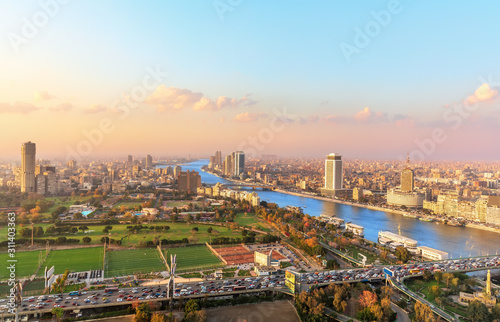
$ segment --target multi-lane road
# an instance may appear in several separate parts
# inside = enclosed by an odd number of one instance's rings
[[[448,320],[452,321],[455,319],[424,299],[409,290],[401,283],[404,278],[413,275],[422,274],[424,270],[448,272],[459,271],[463,272],[496,268],[500,268],[500,256],[492,256],[488,257],[459,259],[435,262],[427,262],[403,265],[384,266],[316,272],[298,274],[297,281],[300,285],[300,290],[305,290],[314,285],[324,285],[332,283],[367,281],[379,281],[386,278],[384,267],[391,272],[390,280],[393,286],[415,299],[429,305],[433,311]],[[139,286],[135,288],[123,288],[106,294],[104,290],[82,290],[78,295],[60,294],[24,298],[18,311],[21,315],[51,311],[53,307],[60,307],[66,310],[82,309],[126,304],[135,301],[160,301],[168,299],[166,283],[152,286]],[[206,295],[213,297],[228,297],[238,293],[252,293],[262,291],[284,291],[285,277],[283,274],[275,276],[235,278],[213,281],[191,282],[180,283],[175,285],[174,298],[202,297]],[[6,317],[6,299],[0,299],[0,317]]]

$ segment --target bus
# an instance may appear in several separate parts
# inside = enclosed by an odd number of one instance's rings
[[[73,291],[69,293],[69,296],[79,296],[80,294],[80,292],[78,291]]]
[[[118,287],[108,287],[106,288],[105,288],[104,292],[106,293],[110,293],[118,291]]]
[[[409,272],[412,274],[420,274],[421,273],[420,269],[411,269]]]
[[[248,289],[245,287],[247,286],[234,286],[233,291],[240,291]]]

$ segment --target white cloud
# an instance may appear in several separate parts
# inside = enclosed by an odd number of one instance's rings
[[[53,112],[66,112],[72,109],[73,109],[74,106],[70,103],[61,103],[56,106],[52,107],[49,107],[49,110]]]
[[[95,114],[99,113],[104,112],[106,111],[106,107],[104,105],[98,104],[94,104],[90,106],[89,106],[84,109],[84,113],[89,114]]]
[[[485,83],[483,83],[474,93],[474,94],[470,96],[466,99],[466,103],[469,104],[474,104],[481,101],[486,101],[491,99],[497,95],[499,91],[491,89],[489,84]]]
[[[267,116],[267,114],[261,113],[254,113],[244,112],[237,115],[236,116],[233,120],[235,122],[254,122],[258,120]]]
[[[0,113],[24,114],[27,114],[34,111],[40,110],[40,108],[33,105],[33,104],[22,102],[16,102],[12,104],[10,103],[0,103]]]
[[[50,94],[46,91],[36,91],[34,95],[34,99],[39,102],[53,99],[56,97]]]
[[[221,96],[214,100],[207,97],[202,93],[196,92],[186,89],[171,87],[167,87],[162,84],[146,99],[146,103],[150,104],[156,107],[159,112],[174,109],[180,109],[191,108],[196,111],[209,110],[213,111],[225,108],[254,105],[256,102],[246,96],[240,99]]]

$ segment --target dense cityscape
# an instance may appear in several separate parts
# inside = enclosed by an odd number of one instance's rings
[[[500,42],[494,40],[499,30],[499,2],[343,1],[248,1],[240,0],[178,1],[7,0],[0,3],[0,261],[0,321],[204,322],[500,322],[500,151],[496,146],[500,131]]]
[[[16,214],[17,236],[7,234],[2,244],[8,247],[15,239],[17,255],[25,254],[36,267],[23,268],[17,288],[17,311],[36,318],[58,313],[73,318],[100,315],[131,313],[121,302],[133,301],[136,314],[148,314],[153,320],[153,312],[139,303],[154,300],[156,310],[170,304],[170,315],[154,314],[155,318],[175,320],[180,318],[174,307],[182,308],[188,298],[183,319],[197,321],[207,319],[205,308],[221,305],[231,298],[233,303],[245,303],[256,295],[265,302],[285,299],[297,293],[296,311],[300,318],[321,320],[351,315],[371,319],[381,310],[380,319],[394,320],[394,304],[405,310],[402,314],[435,314],[450,321],[458,318],[443,307],[444,303],[467,316],[473,313],[459,308],[476,301],[496,315],[496,292],[489,271],[484,294],[473,286],[478,277],[448,271],[471,271],[500,266],[496,242],[473,249],[462,231],[457,242],[463,249],[458,258],[455,250],[436,247],[413,227],[399,223],[396,230],[386,230],[386,226],[371,227],[366,218],[351,220],[336,211],[321,213],[301,205],[304,198],[322,203],[369,209],[372,216],[376,213],[395,216],[426,225],[440,224],[458,229],[481,230],[497,235],[499,209],[498,182],[500,172],[496,163],[412,163],[408,156],[406,162],[345,160],[339,153],[329,153],[324,160],[283,158],[271,155],[247,159],[244,151],[236,151],[225,156],[219,150],[207,159],[196,160],[163,158],[147,155],[142,158],[130,154],[125,160],[105,161],[70,160],[65,162],[37,159],[37,144],[30,141],[22,144],[20,165],[14,161],[2,166],[1,220],[7,233],[12,214]],[[430,301],[413,287],[423,287],[418,275],[428,282],[435,275],[457,280],[457,298],[451,293]],[[370,297],[378,282],[382,288],[381,302],[361,310],[348,297]],[[310,305],[307,294],[316,298],[318,291],[345,295],[331,306],[317,303]],[[70,264],[63,258],[72,256],[67,251],[85,257],[85,262]],[[367,228],[379,230],[375,239],[364,232]],[[142,260],[135,250],[148,250]],[[15,279],[10,278],[2,287],[9,288]],[[8,313],[15,313],[8,305],[3,305]],[[441,232],[443,240],[452,238],[446,233]],[[413,298],[416,302],[412,310],[408,310]],[[394,289],[383,284],[388,279]]]

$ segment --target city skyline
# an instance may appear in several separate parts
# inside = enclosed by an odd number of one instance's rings
[[[214,148],[225,151],[244,151],[248,157],[270,154],[298,157],[321,157],[330,150],[342,151],[342,155],[364,159],[402,159],[408,149],[414,160],[498,160],[500,153],[490,147],[491,138],[498,137],[500,68],[497,63],[500,46],[490,38],[499,29],[493,23],[499,3],[453,5],[453,14],[443,14],[451,8],[449,3],[432,4],[392,1],[379,1],[367,3],[327,3],[305,7],[299,2],[265,4],[243,2],[221,11],[210,2],[193,5],[180,2],[137,4],[82,2],[60,3],[54,0],[51,7],[34,1],[21,3],[8,2],[1,5],[4,63],[0,84],[0,134],[10,140],[1,140],[2,158],[18,160],[19,142],[37,141],[41,158],[53,157],[70,159],[71,151],[83,150],[82,159],[132,154],[209,156]],[[101,17],[90,24],[87,17]]]

